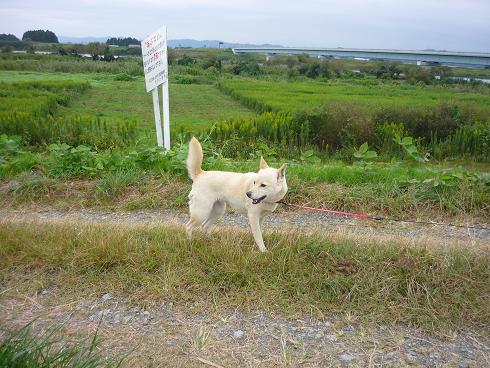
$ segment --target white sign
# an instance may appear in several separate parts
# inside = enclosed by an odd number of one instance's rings
[[[158,146],[170,149],[169,93],[168,86],[168,73],[167,50],[167,34],[166,27],[162,27],[141,42],[146,88],[147,92],[152,91],[157,139]],[[162,128],[159,103],[158,90],[158,85],[162,85],[163,103],[163,113],[164,127],[162,135]]]
[[[143,59],[143,63],[147,93],[167,81],[167,52],[166,29],[167,28],[163,27],[153,33],[141,42]]]

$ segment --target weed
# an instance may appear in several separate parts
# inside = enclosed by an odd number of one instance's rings
[[[105,197],[117,197],[125,190],[127,186],[140,182],[143,178],[142,171],[129,171],[117,170],[115,171],[110,171],[103,173],[101,177],[97,180],[96,185],[96,189],[101,196]]]
[[[193,350],[197,352],[201,352],[206,346],[208,342],[210,335],[210,331],[206,329],[203,325],[196,329],[196,330],[192,337],[191,342],[191,346]]]
[[[397,143],[402,146],[406,153],[409,157],[410,158],[418,162],[428,162],[429,160],[429,154],[422,155],[419,151],[412,137],[404,137],[402,138],[398,136],[397,135],[394,139],[396,143]]]
[[[114,78],[115,81],[132,81],[136,79],[134,77],[129,75],[125,73],[119,73],[121,74],[117,74]]]
[[[14,197],[16,201],[21,202],[31,201],[39,198],[48,197],[53,192],[64,188],[64,184],[47,177],[29,172],[27,172],[20,175],[10,183],[8,193]]]
[[[60,328],[51,328],[44,332],[40,333],[33,333],[30,323],[24,327],[16,331],[7,331],[3,339],[0,343],[0,366],[5,367],[45,367],[62,368],[67,367],[78,368],[117,367],[121,366],[123,360],[107,359],[101,357],[97,351],[99,343],[97,333],[90,339],[77,342],[63,342],[60,338]]]

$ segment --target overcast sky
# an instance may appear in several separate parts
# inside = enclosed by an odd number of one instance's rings
[[[217,39],[229,42],[252,43],[271,43],[289,46],[344,47],[417,49],[433,48],[460,51],[490,52],[490,0],[296,0],[292,1],[268,0],[112,0],[0,0],[0,33],[12,33],[20,37],[27,29],[50,29],[58,35],[69,36],[131,36],[141,39],[163,24],[167,25],[169,38]]]

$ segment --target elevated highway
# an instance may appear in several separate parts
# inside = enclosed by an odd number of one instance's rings
[[[280,48],[248,47],[246,48],[233,48],[234,54],[241,55],[253,53],[264,54],[269,58],[278,55],[295,55],[306,54],[313,57],[326,58],[337,58],[360,59],[377,60],[398,61],[408,63],[416,63],[420,65],[438,65],[461,66],[480,68],[490,67],[490,53],[464,52],[438,51],[393,50],[385,49],[359,49],[337,48],[292,48],[288,47]]]

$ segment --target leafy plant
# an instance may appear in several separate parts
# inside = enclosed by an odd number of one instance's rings
[[[321,160],[315,153],[315,151],[310,149],[311,150],[302,151],[300,155],[300,161],[305,162],[311,163],[315,163],[317,164],[321,162]]]
[[[414,139],[411,137],[405,137],[401,138],[397,136],[393,139],[401,146],[402,146],[405,151],[410,158],[418,162],[428,162],[430,156],[428,152],[424,155],[423,155],[419,152],[417,147],[414,142]]]
[[[354,157],[365,160],[376,158],[378,156],[376,151],[372,150],[369,150],[369,146],[367,142],[365,142],[359,147],[360,148],[353,153]]]

